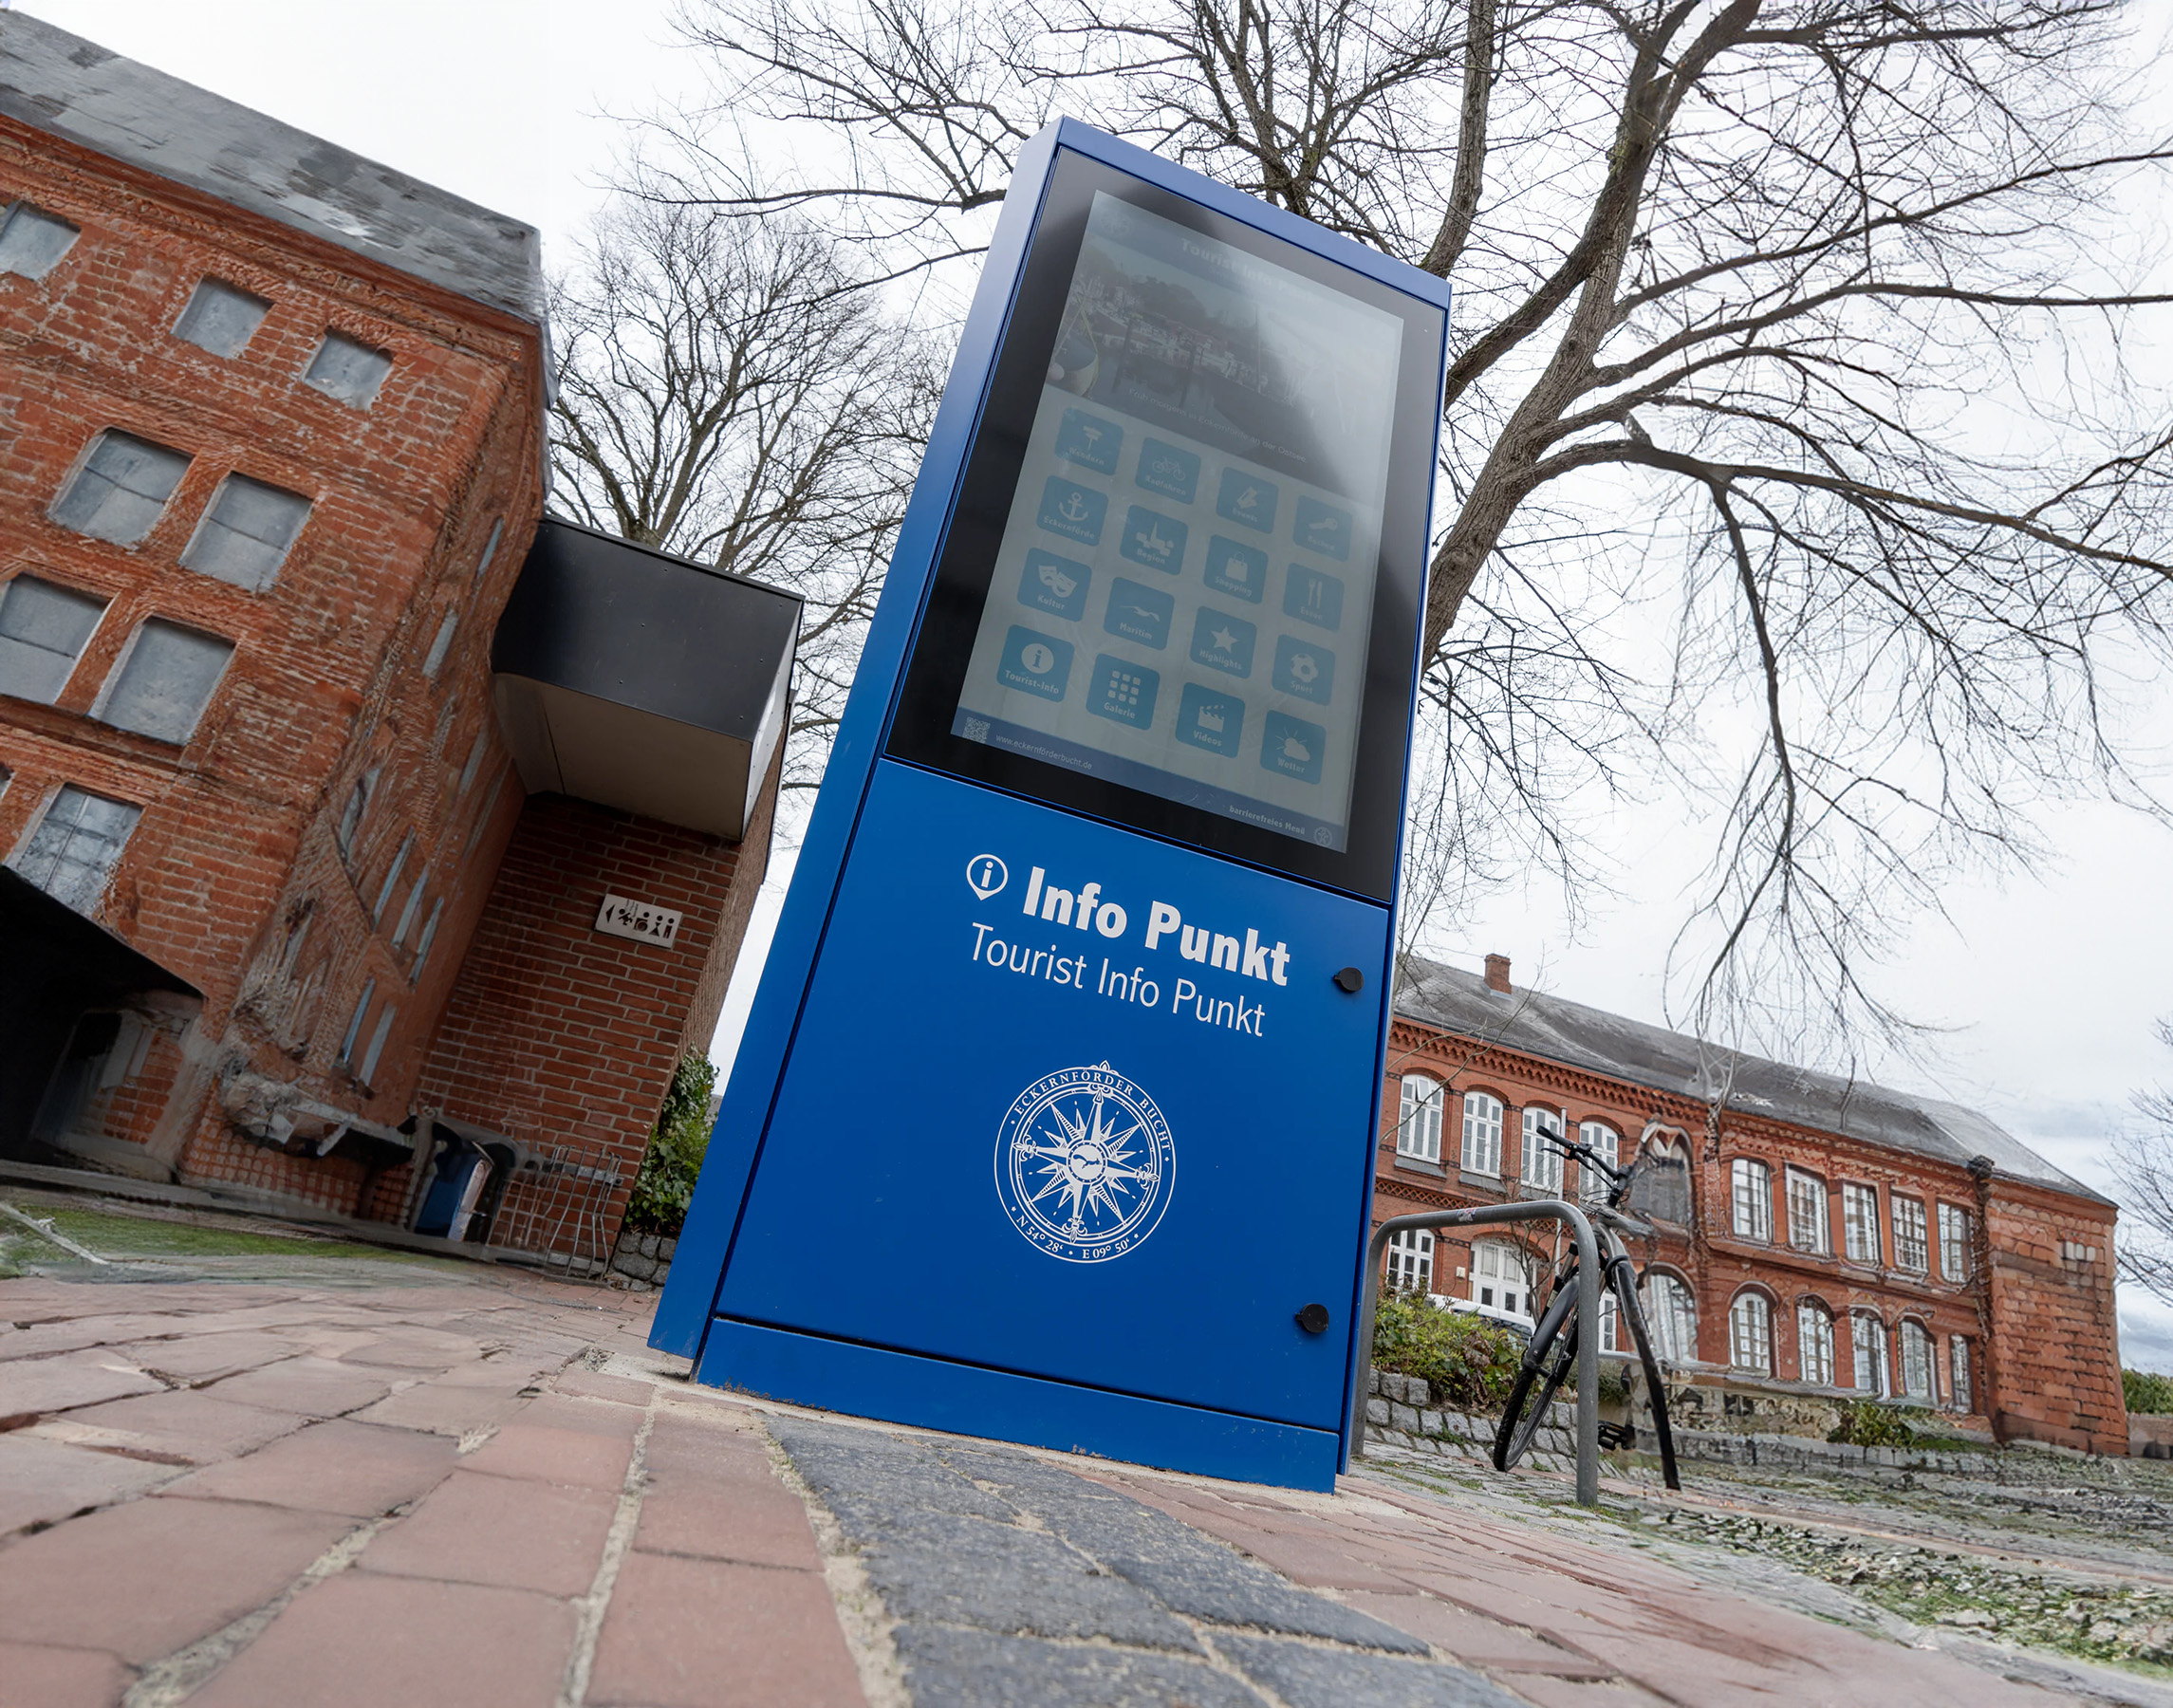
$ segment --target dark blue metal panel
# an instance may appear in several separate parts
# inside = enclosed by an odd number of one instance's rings
[[[711,1333],[696,1380],[774,1400],[850,1413],[865,1412],[869,1395],[883,1396],[883,1417],[905,1423],[1235,1479],[1322,1491],[1332,1489],[1338,1467],[1337,1435],[922,1358],[719,1319]]]
[[[1342,1416],[1353,1230],[1342,1191],[1371,1152],[1378,970],[1387,955],[1387,910],[887,761],[878,766],[807,1009],[717,1309],[734,1317],[1332,1431]],[[1006,1122],[1031,1088],[1075,1072],[1084,1076],[1023,1131]],[[1335,1332],[1306,1333],[1293,1319],[1310,1302],[1328,1306]],[[1083,1131],[1096,1089],[1104,1090],[1108,1144]],[[1354,963],[1370,974],[1363,994],[1345,993],[1332,975]],[[1016,1181],[1004,1178],[1014,1147],[1029,1152]],[[1069,1124],[1085,1168],[1060,1156]]]

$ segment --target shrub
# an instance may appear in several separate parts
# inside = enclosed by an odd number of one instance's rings
[[[681,1228],[711,1134],[708,1110],[716,1070],[702,1053],[689,1051],[678,1063],[665,1095],[655,1133],[645,1154],[633,1189],[624,1226],[632,1232],[676,1236]]]
[[[1839,1426],[1829,1434],[1828,1441],[1867,1447],[1889,1447],[1905,1448],[1917,1444],[1919,1437],[1900,1409],[1867,1401],[1857,1401],[1848,1408]]]
[[[1498,1410],[1505,1402],[1519,1366],[1526,1343],[1518,1334],[1475,1313],[1439,1309],[1418,1297],[1384,1295],[1376,1310],[1373,1354],[1376,1368],[1423,1378],[1433,1384],[1447,1406],[1468,1412]]]
[[[2126,1405],[2128,1412],[2150,1415],[2173,1413],[2173,1377],[2125,1368],[2122,1373]]]

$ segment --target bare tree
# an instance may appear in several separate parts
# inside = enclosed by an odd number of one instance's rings
[[[922,336],[886,317],[826,239],[789,216],[737,220],[710,209],[672,205],[632,193],[600,221],[575,272],[556,282],[551,308],[558,367],[551,441],[555,501],[589,526],[796,591],[806,598],[784,786],[803,789],[818,781],[908,494],[939,383]]]
[[[2166,661],[2168,436],[2159,403],[2126,365],[2124,337],[2136,314],[2170,300],[2145,287],[2150,258],[2114,204],[2173,156],[2128,131],[2125,67],[2148,62],[2118,0],[1042,0],[994,9],[946,0],[682,0],[682,28],[714,65],[715,102],[678,127],[690,165],[674,195],[742,214],[791,209],[854,240],[890,274],[933,273],[980,247],[1021,141],[1068,111],[1452,280],[1458,290],[1445,419],[1445,498],[1424,624],[1432,858],[1463,875],[1545,863],[1581,886],[1586,827],[1615,789],[1676,796],[1714,854],[1671,970],[1699,1014],[1781,1051],[1901,1026],[1866,985],[1866,972],[1961,868],[2031,859],[2037,813],[2086,792],[2154,805],[2129,770],[2116,694]],[[752,126],[795,139],[796,176],[760,186],[703,157],[708,136]]]
[[[2136,1094],[2134,1102],[2145,1127],[2124,1131],[2112,1141],[2110,1161],[2121,1194],[2124,1225],[2115,1258],[2120,1279],[2137,1284],[2166,1304],[2173,1304],[2173,1092],[2163,1087]],[[2156,1029],[2161,1042],[2173,1049],[2173,1021],[2160,1020]]]

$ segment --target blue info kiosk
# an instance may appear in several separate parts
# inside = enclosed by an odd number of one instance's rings
[[[658,1316],[652,1344],[695,1359],[699,1382],[840,1411],[1239,1478],[1325,1489],[1341,1467],[1385,1041],[1402,803],[1446,332],[1443,283],[1068,120],[1027,147],[1004,208]]]

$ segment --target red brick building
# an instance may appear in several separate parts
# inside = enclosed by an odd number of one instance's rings
[[[0,1158],[233,1186],[283,1202],[595,1258],[608,1242],[677,1057],[707,1044],[765,862],[798,601],[779,592],[545,520],[547,348],[535,232],[20,14],[0,12]]]
[[[2129,1438],[2120,1378],[2112,1266],[2114,1207],[1969,1108],[1734,1054],[1682,1035],[1511,985],[1507,959],[1490,956],[1485,977],[1414,961],[1396,1005],[1375,1182],[1374,1224],[1420,1210],[1584,1192],[1577,1166],[1537,1142],[1541,1125],[1579,1137],[1625,1162],[1643,1150],[1656,1161],[1640,1195],[1656,1226],[1643,1302],[1661,1354],[1681,1373],[1753,1399],[1900,1397],[1941,1408],[1998,1436],[2124,1455]],[[1525,1319],[1541,1253],[1505,1230],[1492,1235],[1401,1237],[1388,1253],[1390,1282]]]

